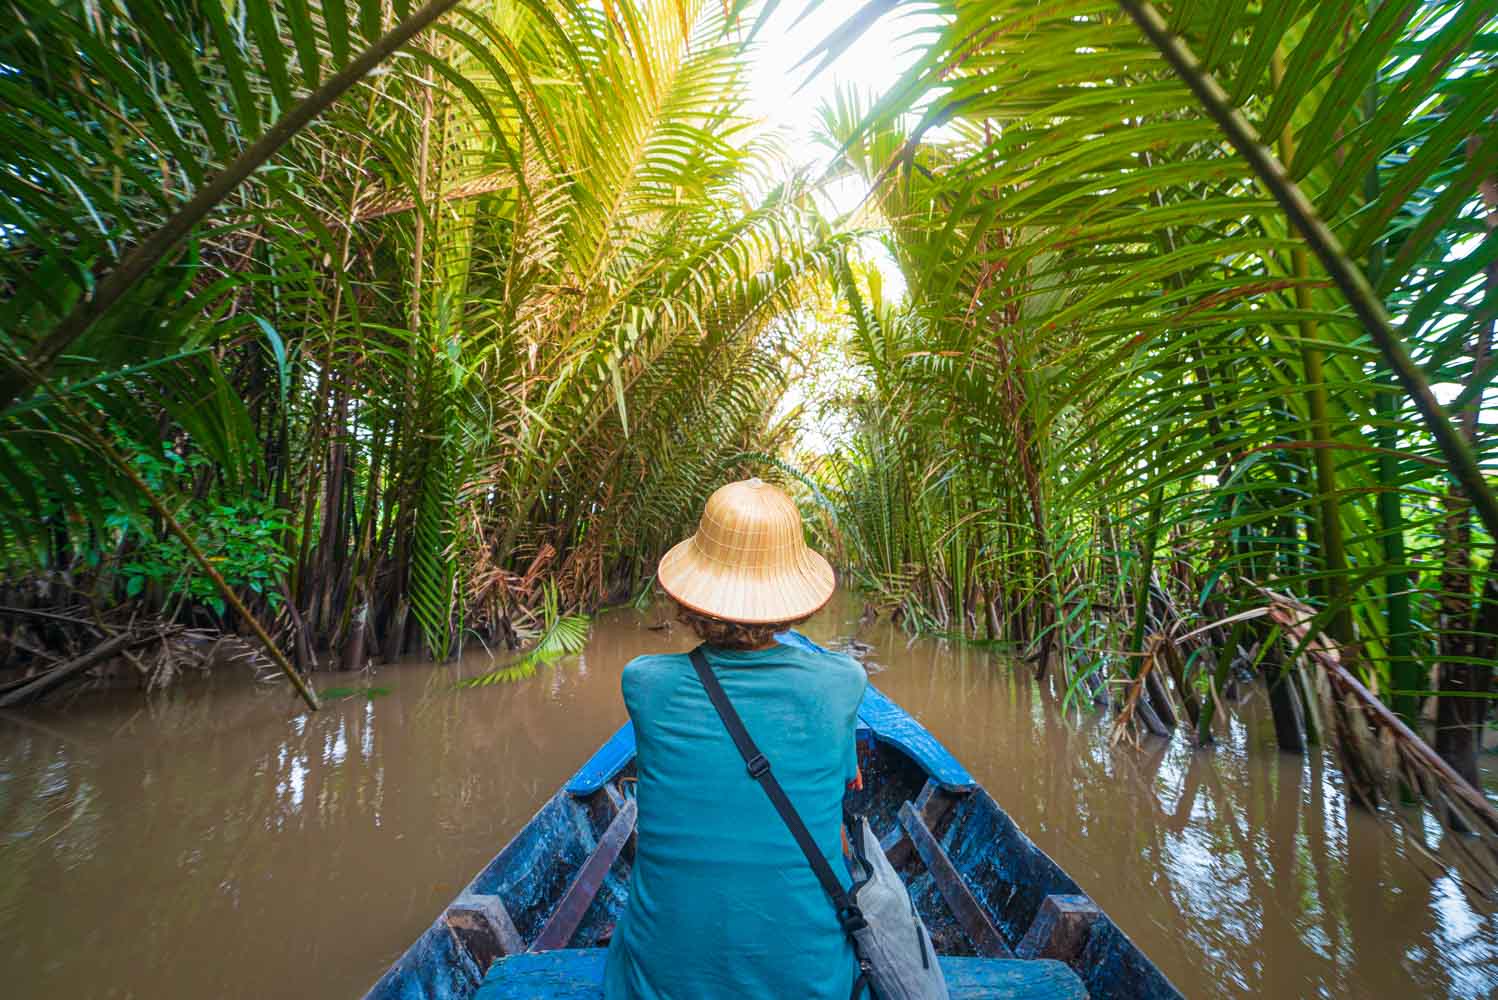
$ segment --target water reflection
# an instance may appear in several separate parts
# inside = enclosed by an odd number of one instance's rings
[[[602,620],[587,651],[523,683],[454,692],[453,681],[489,668],[481,657],[457,666],[408,665],[379,671],[386,697],[349,697],[310,717],[283,691],[227,675],[144,702],[131,694],[82,698],[64,713],[0,717],[0,959],[10,996],[149,997],[356,996],[624,717],[616,686],[623,663],[641,652],[686,648],[686,636],[648,631],[634,613],[616,613]],[[1412,845],[1346,804],[1336,767],[1318,755],[1303,759],[1276,752],[1269,721],[1250,703],[1232,723],[1223,746],[1208,755],[1163,742],[1134,752],[1108,749],[1106,719],[1060,712],[1057,699],[985,653],[909,639],[886,625],[861,632],[883,670],[876,681],[939,734],[1037,843],[1059,861],[1190,996],[1486,996],[1498,985],[1498,931],[1492,906],[1475,904],[1451,879],[1423,875]],[[814,638],[850,634],[858,607],[844,602],[811,624]]]
[[[1489,996],[1498,984],[1494,910],[1467,897],[1451,877],[1432,878],[1408,856],[1411,846],[1358,809],[1348,810],[1338,770],[1322,755],[1302,759],[1275,750],[1271,721],[1253,703],[1243,706],[1221,746],[1210,754],[1162,741],[1133,753],[1108,750],[1105,722],[1095,717],[1066,719],[1050,693],[989,668],[981,654],[912,648],[896,669],[878,679],[883,687],[935,729],[1030,836],[1068,870],[1188,994],[1195,996]]]

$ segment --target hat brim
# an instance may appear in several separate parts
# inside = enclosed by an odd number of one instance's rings
[[[711,559],[696,546],[694,537],[689,537],[669,550],[659,563],[657,578],[663,589],[684,608],[716,618],[746,624],[770,624],[800,620],[820,610],[831,598],[837,579],[826,558],[806,547],[793,565],[772,570],[743,566],[726,566]]]

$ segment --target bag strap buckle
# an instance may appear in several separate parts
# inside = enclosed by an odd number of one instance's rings
[[[757,753],[746,761],[748,774],[754,779],[758,780],[770,771],[771,767],[769,761],[763,753]]]
[[[842,930],[847,934],[851,934],[866,927],[867,923],[865,918],[857,904],[850,902],[846,905],[841,907],[837,911],[837,919]]]

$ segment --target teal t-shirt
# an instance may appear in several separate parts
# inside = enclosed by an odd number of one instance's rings
[[[621,687],[637,738],[638,834],[628,903],[612,937],[605,973],[606,1000],[740,1000],[763,997],[847,1000],[857,967],[832,906],[791,835],[758,784],[751,779],[685,654],[639,657],[625,667]],[[846,877],[841,835],[843,792],[856,773],[856,713],[868,679],[860,664],[842,655],[780,645],[762,651],[707,650],[708,661],[804,822],[837,873]]]

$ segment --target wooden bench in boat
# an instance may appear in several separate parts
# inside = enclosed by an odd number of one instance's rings
[[[606,949],[594,948],[522,954],[500,959],[491,968],[473,1000],[601,1000]],[[943,956],[938,957],[953,1000],[1085,1000],[1088,993],[1075,973],[1062,962],[1046,960],[1029,961]]]

